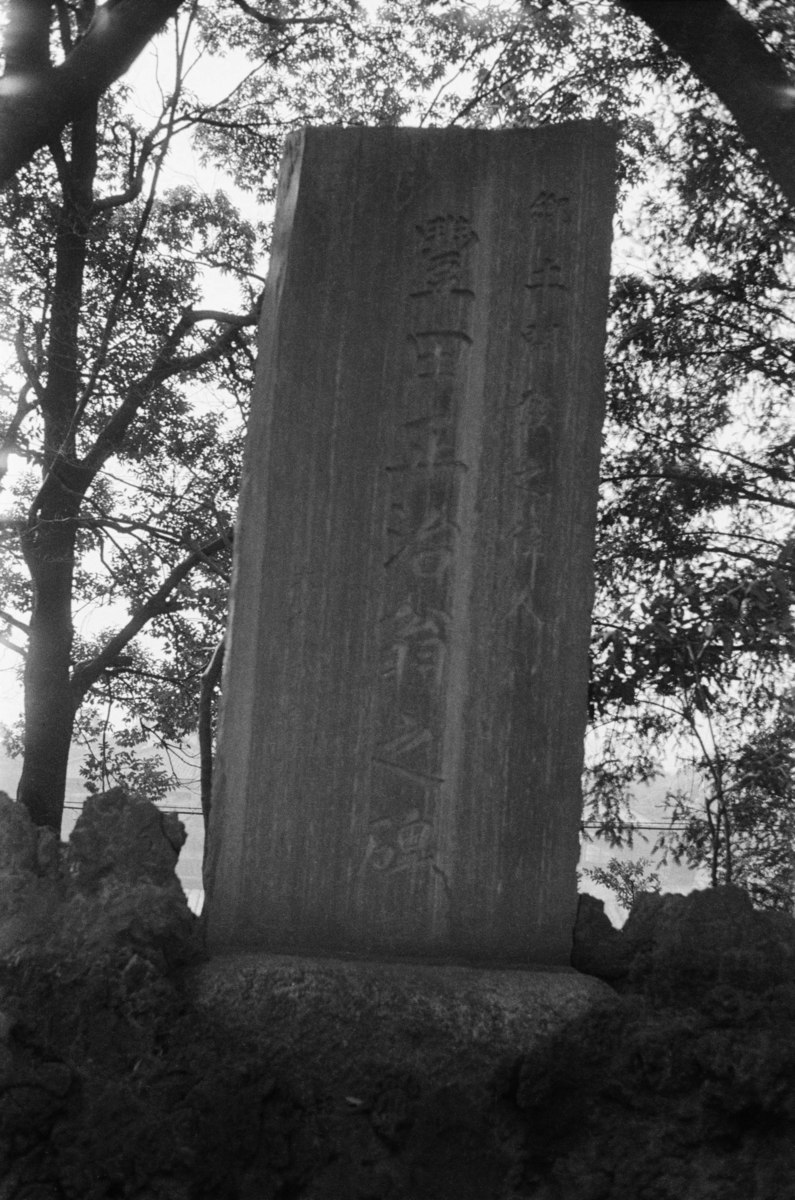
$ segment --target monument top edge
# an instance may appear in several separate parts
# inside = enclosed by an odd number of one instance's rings
[[[495,140],[529,140],[547,137],[564,139],[591,136],[614,144],[618,138],[618,126],[596,118],[544,124],[531,127],[500,129],[469,128],[458,126],[441,127],[338,125],[306,125],[292,131],[287,137],[288,141],[307,138],[364,138],[385,140],[407,140],[448,138]]]

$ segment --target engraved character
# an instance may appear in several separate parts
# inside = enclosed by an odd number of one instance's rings
[[[402,543],[386,562],[385,567],[390,568],[403,556],[407,554],[411,572],[415,577],[442,581],[453,560],[453,540],[459,528],[450,520],[443,509],[435,506],[424,512],[420,524],[413,526],[405,497],[401,503],[392,505],[392,516],[387,532]]]
[[[431,610],[423,615],[417,614],[407,600],[392,618],[394,625],[392,639],[386,653],[382,674],[386,677],[393,677],[399,687],[409,667],[422,678],[439,683],[443,672],[449,623],[449,615],[439,610]],[[414,749],[418,742],[405,749]]]
[[[394,824],[389,818],[371,822],[364,862],[368,864],[376,871],[385,871],[393,864],[397,853],[394,843]]]
[[[531,281],[525,285],[528,295],[526,299],[526,313],[521,332],[526,341],[533,346],[547,348],[554,343],[556,332],[565,325],[566,317],[567,285],[563,282],[561,265],[554,259],[547,257],[541,266],[531,271]]]
[[[445,214],[432,217],[416,226],[419,239],[420,277],[418,290],[412,294],[442,293],[455,291],[461,288],[465,252],[478,238],[468,218],[462,215]]]
[[[420,379],[449,380],[456,375],[463,350],[471,344],[471,338],[463,331],[416,331],[409,336],[414,345],[416,357],[416,376]]]
[[[571,207],[569,197],[558,195],[551,191],[541,191],[529,206],[528,212],[529,220],[534,224],[552,224],[557,227],[571,222]]]
[[[398,830],[396,836],[396,843],[398,852],[406,858],[416,860],[431,856],[430,846],[432,834],[432,828],[429,822],[421,819],[419,811],[415,809],[408,813],[405,822]]]

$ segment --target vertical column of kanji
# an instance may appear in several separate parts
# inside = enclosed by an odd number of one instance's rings
[[[512,328],[513,380],[508,394],[510,474],[506,497],[510,520],[510,631],[514,680],[508,707],[511,736],[507,745],[503,806],[514,836],[504,839],[498,855],[500,877],[505,884],[501,899],[494,905],[495,935],[511,954],[542,953],[546,961],[566,961],[573,912],[578,780],[567,780],[567,764],[577,752],[568,715],[573,703],[582,702],[580,665],[574,664],[566,642],[580,637],[580,631],[566,618],[567,592],[587,587],[589,571],[579,559],[576,535],[571,527],[567,444],[572,413],[590,402],[574,381],[570,363],[577,353],[576,313],[584,280],[575,263],[576,245],[571,236],[573,207],[583,199],[572,154],[528,195],[526,213],[526,262]]]
[[[459,492],[467,464],[456,455],[456,424],[473,338],[471,269],[479,238],[467,215],[434,212],[416,224],[415,276],[407,308],[407,370],[394,449],[387,466],[389,493],[384,552],[384,604],[380,627],[381,663],[376,698],[376,743],[372,763],[370,824],[360,876],[360,901],[366,904],[372,930],[394,946],[440,943],[449,931],[443,885],[434,863],[445,729],[447,677],[453,603],[452,594],[460,539]]]
[[[515,673],[509,711],[512,734],[508,749],[504,804],[517,833],[500,848],[501,876],[506,882],[504,911],[499,913],[506,944],[521,952],[522,942],[549,961],[566,961],[575,901],[576,832],[581,803],[579,778],[587,696],[587,651],[593,527],[601,413],[602,343],[591,335],[595,325],[603,336],[607,274],[603,246],[609,246],[609,224],[604,221],[604,201],[591,199],[605,192],[604,174],[585,170],[586,156],[571,146],[527,197],[527,255],[514,334],[516,366],[509,395],[512,469],[511,528],[512,591],[510,627]]]
[[[460,953],[517,960],[567,962],[576,896],[577,837],[581,803],[579,777],[586,705],[588,629],[599,438],[602,408],[602,362],[610,236],[611,144],[600,129],[583,126],[539,131],[525,142],[495,144],[503,187],[495,191],[489,235],[479,219],[490,254],[489,299],[484,323],[486,373],[476,505],[464,729],[454,811],[456,852],[451,857],[450,884],[456,914],[455,943]]]
[[[564,381],[558,368],[570,327],[571,311],[567,234],[571,220],[570,196],[542,190],[528,206],[528,224],[531,230],[533,258],[525,282],[520,332],[523,345],[521,390],[514,400],[513,443],[514,514],[512,549],[516,589],[513,600],[514,610],[522,610],[537,633],[544,620],[543,606],[549,598],[546,587],[540,586],[544,554],[552,550],[550,527],[555,445],[560,433],[554,430],[555,412],[563,402]]]

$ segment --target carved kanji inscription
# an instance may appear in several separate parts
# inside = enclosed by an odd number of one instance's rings
[[[443,734],[443,696],[458,534],[458,478],[468,467],[456,451],[457,394],[473,340],[465,325],[474,294],[469,286],[472,253],[479,239],[467,215],[433,214],[415,226],[415,285],[408,298],[406,338],[411,351],[410,368],[402,399],[403,417],[396,430],[393,454],[386,468],[390,493],[385,539],[384,572],[385,615],[382,620],[381,672],[378,695],[379,737],[373,764],[379,782],[372,799],[378,815],[369,832],[363,861],[377,871],[398,870],[432,858],[434,808]],[[407,798],[407,770],[420,789]],[[447,303],[450,295],[462,297],[454,307]],[[419,752],[425,777],[417,769]]]
[[[530,130],[311,128],[292,136],[280,181],[236,536],[231,624],[207,858],[207,926],[210,949],[494,963],[567,964],[575,912],[582,742],[587,698],[588,630],[602,397],[601,370],[607,302],[614,137],[604,126],[576,123]]]

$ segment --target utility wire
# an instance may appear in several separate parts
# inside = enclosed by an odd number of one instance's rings
[[[672,824],[636,824],[632,826],[632,833],[644,831],[673,831],[686,829],[687,825],[682,823]],[[176,805],[165,805],[157,804],[158,809],[162,812],[169,813],[175,813],[187,816],[203,816],[202,809],[198,807],[191,807]],[[64,805],[65,809],[80,811],[83,807],[83,802],[68,801]],[[585,822],[580,827],[584,829],[597,829],[602,828],[601,822]]]

